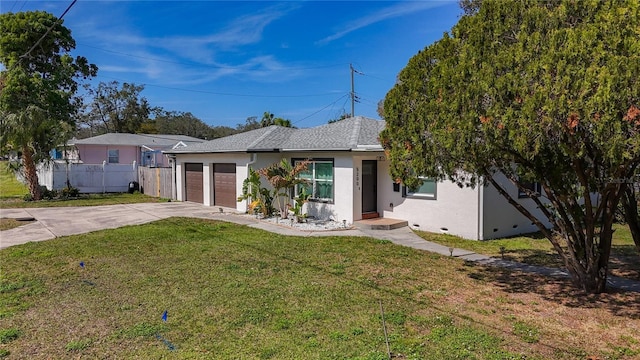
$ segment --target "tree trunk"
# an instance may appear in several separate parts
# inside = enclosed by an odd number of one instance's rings
[[[596,218],[585,219],[585,224],[574,224],[569,220],[579,216],[567,217],[565,224],[573,225],[556,228],[557,233],[548,229],[521,204],[511,197],[508,192],[490,175],[488,180],[501,195],[522,214],[536,224],[541,232],[552,244],[562,259],[568,271],[574,285],[588,293],[603,293],[606,289],[607,270],[612,238],[613,211],[606,211],[602,217],[602,227],[597,247],[591,251],[586,250],[585,246],[595,246],[597,234],[595,232]],[[567,214],[571,205],[558,202],[557,208],[563,208]],[[609,194],[607,201],[612,201],[613,194]],[[615,209],[614,204],[608,204]],[[548,196],[552,195],[547,191]]]
[[[635,196],[635,192],[633,186],[633,184],[629,184],[625,190],[621,199],[624,210],[625,220],[629,227],[634,242],[637,250],[640,254],[640,218],[638,215],[638,201]]]
[[[24,169],[24,175],[27,182],[28,188],[33,200],[36,201],[41,200],[41,194],[38,179],[36,167],[34,161],[32,152],[28,145],[23,146],[22,153],[22,158]]]
[[[592,256],[586,256],[584,252],[576,248],[575,239],[567,242],[568,251],[575,253],[575,257],[570,254],[560,254],[564,259],[573,283],[578,287],[591,294],[605,293],[608,273],[608,266],[613,233],[612,228],[612,220],[607,226],[607,220],[602,226],[599,236],[594,234],[594,239],[586,239],[586,243],[595,245]],[[595,242],[595,237],[599,237],[599,241]]]

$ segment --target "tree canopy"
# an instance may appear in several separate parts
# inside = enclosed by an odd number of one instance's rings
[[[41,11],[34,12],[6,13],[0,15],[0,61],[4,67],[0,74],[0,135],[3,149],[7,147],[21,153],[23,170],[32,197],[37,200],[41,197],[36,170],[36,164],[49,158],[49,151],[67,140],[75,128],[75,116],[82,100],[75,95],[78,88],[77,79],[93,76],[97,73],[97,67],[80,56],[73,58],[69,53],[76,46],[69,29],[62,25],[62,21],[51,14]]]
[[[163,134],[178,134],[191,136],[203,139],[212,139],[227,136],[236,132],[233,128],[224,126],[217,126],[213,127],[208,125],[198,118],[189,112],[164,111],[160,109],[156,113],[155,119],[153,121],[157,132]]]
[[[139,132],[144,123],[149,121],[149,116],[152,110],[146,98],[141,95],[144,86],[131,83],[123,83],[122,85],[117,81],[112,81],[108,83],[100,82],[95,88],[87,87],[87,90],[92,97],[92,101],[88,105],[88,111],[84,113],[82,119],[83,126],[90,129],[90,133],[94,135],[111,132],[122,133],[134,133]]]
[[[381,135],[381,141],[391,162],[391,175],[410,186],[418,185],[420,175],[452,180],[462,186],[491,184],[519,211],[535,223],[560,254],[575,283],[589,292],[604,292],[611,244],[613,213],[638,171],[640,163],[640,5],[636,0],[620,1],[586,0],[582,1],[484,0],[476,3],[443,38],[416,54],[398,76],[397,83],[386,96],[382,110],[387,126]],[[498,178],[502,173],[521,190],[527,191],[526,183],[539,182],[544,190],[543,196],[529,195],[545,216],[537,217],[517,202]],[[554,226],[550,230],[543,225],[547,220]]]
[[[292,124],[290,120],[279,117],[274,117],[276,116],[272,113],[268,112],[264,112],[263,116],[260,122],[260,126],[263,127],[267,127],[273,125],[275,125],[285,127],[292,127]]]

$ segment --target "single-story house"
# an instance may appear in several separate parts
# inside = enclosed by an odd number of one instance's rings
[[[38,171],[39,183],[52,190],[58,190],[70,186],[77,188],[82,193],[124,192],[132,190],[131,184],[137,183],[141,185],[145,182],[154,185],[156,196],[162,188],[166,198],[172,193],[173,181],[167,180],[167,184],[161,184],[160,170],[171,171],[169,161],[166,155],[162,154],[162,150],[169,150],[204,142],[205,140],[182,135],[133,134],[123,133],[110,133],[79,140],[73,139],[64,146],[50,151],[53,161],[39,166]],[[143,170],[157,170],[149,173],[158,177],[157,181],[140,174]]]
[[[109,164],[132,164],[135,160],[140,166],[159,167],[169,167],[170,165],[166,156],[162,155],[162,150],[169,150],[206,141],[194,137],[182,135],[148,134],[109,133],[79,140],[74,139],[68,143],[68,146],[75,147],[78,153],[79,161],[86,164],[101,164],[105,162]]]
[[[228,207],[243,212],[247,209],[246,201],[237,201],[249,168],[260,169],[285,159],[293,163],[307,159],[311,160],[307,177],[313,190],[312,199],[306,204],[308,216],[352,223],[362,219],[377,217],[405,220],[412,228],[433,232],[447,233],[474,240],[492,239],[536,231],[536,227],[516,210],[491,186],[468,188],[462,188],[448,181],[437,182],[426,180],[419,189],[409,189],[393,180],[388,173],[389,163],[377,138],[386,122],[357,116],[333,123],[311,128],[301,129],[271,126],[166,151],[164,153],[174,158],[174,177],[177,200],[199,202],[207,206]],[[520,197],[522,204],[536,212],[535,204],[531,199]],[[505,178],[501,179],[518,199],[518,189]]]

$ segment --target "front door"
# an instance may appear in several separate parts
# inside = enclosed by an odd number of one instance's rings
[[[362,165],[362,214],[373,214],[377,212],[377,161],[373,160],[363,160]]]

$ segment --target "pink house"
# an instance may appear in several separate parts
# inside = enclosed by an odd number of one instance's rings
[[[77,150],[80,163],[89,164],[132,164],[135,162],[141,166],[156,167],[170,167],[167,156],[161,153],[164,150],[171,150],[193,144],[204,142],[204,140],[188,136],[180,135],[145,134],[111,133],[101,135],[84,139],[70,141],[68,145],[74,146]]]

